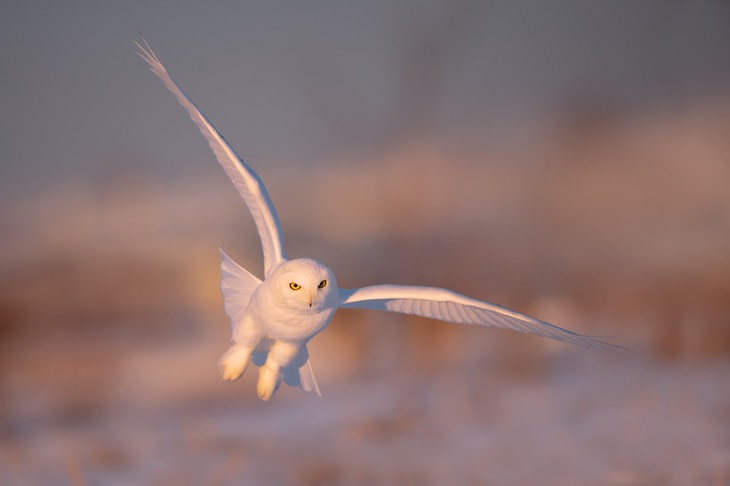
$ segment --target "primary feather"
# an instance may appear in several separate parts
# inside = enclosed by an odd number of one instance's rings
[[[265,275],[268,276],[275,266],[286,260],[278,217],[265,187],[258,175],[240,158],[222,136],[173,80],[160,60],[144,39],[142,39],[143,45],[135,41],[140,57],[147,63],[151,70],[163,83],[188,113],[208,142],[216,158],[242,197],[253,217],[260,236],[263,250]]]
[[[585,335],[581,335],[515,311],[493,304],[468,297],[446,289],[429,287],[391,285],[377,285],[356,289],[340,289],[341,308],[361,308],[381,310],[421,316],[455,323],[484,325],[513,330],[549,338],[592,349],[609,349],[615,346]]]

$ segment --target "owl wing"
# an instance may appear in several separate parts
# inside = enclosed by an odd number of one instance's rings
[[[173,94],[194,121],[209,144],[218,161],[229,177],[245,202],[254,219],[261,240],[264,257],[264,269],[267,277],[273,268],[286,259],[279,220],[269,195],[261,179],[235,152],[222,136],[172,79],[156,54],[143,38],[143,45],[137,42],[138,53],[149,66],[151,70]]]
[[[446,289],[430,287],[391,285],[376,285],[355,289],[340,289],[340,308],[357,308],[374,309],[415,315],[457,323],[491,326],[541,336],[592,349],[614,349],[620,347],[558,327],[518,312],[493,304],[468,297]]]
[[[224,305],[225,311],[231,322],[232,328],[239,322],[246,308],[255,289],[260,285],[261,281],[233,260],[221,249],[221,283],[220,287],[224,300]]]

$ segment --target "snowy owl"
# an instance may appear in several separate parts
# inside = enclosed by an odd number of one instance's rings
[[[264,260],[264,281],[258,278],[236,263],[222,251],[222,275],[221,288],[226,313],[231,320],[232,344],[220,360],[223,378],[232,381],[239,379],[251,360],[260,368],[257,391],[261,400],[270,400],[282,382],[321,395],[308,355],[307,344],[317,334],[325,328],[338,308],[368,308],[415,315],[457,323],[487,325],[542,336],[589,348],[606,349],[614,346],[584,335],[578,334],[497,305],[474,299],[443,288],[395,285],[377,285],[354,289],[340,289],[332,269],[319,262],[308,258],[288,259],[284,250],[281,228],[274,206],[261,179],[234,151],[222,136],[172,79],[158,57],[142,38],[142,44],[135,42],[139,54],[190,115],[208,142],[218,161],[228,175],[253,216],[262,244]]]

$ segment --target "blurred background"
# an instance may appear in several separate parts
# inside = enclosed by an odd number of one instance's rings
[[[456,1],[330,2],[4,2],[0,10],[0,308],[0,484],[576,484],[643,485],[730,485],[730,3],[695,0],[507,2]],[[179,83],[265,181],[280,214],[290,257],[314,257],[333,267],[343,288],[381,282],[446,286],[630,348],[629,352],[606,356],[531,336],[369,311],[341,311],[309,348],[324,397],[282,388],[270,404],[256,399],[254,371],[235,384],[222,382],[216,362],[228,345],[229,329],[218,290],[219,245],[254,274],[262,275],[261,247],[250,216],[188,116],[134,53],[132,42],[141,29]]]

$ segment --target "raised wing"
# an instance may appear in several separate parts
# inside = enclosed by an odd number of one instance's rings
[[[264,268],[266,277],[281,262],[287,259],[283,247],[282,233],[276,212],[262,180],[246,163],[242,161],[223,137],[184,93],[170,76],[158,57],[143,38],[143,45],[135,41],[140,57],[146,61],[152,71],[173,94],[197,125],[208,142],[218,161],[229,177],[245,202],[254,219],[261,240],[264,257]]]
[[[383,310],[432,318],[457,323],[487,325],[541,336],[592,349],[614,349],[619,347],[587,336],[578,334],[497,305],[473,299],[446,289],[430,287],[391,285],[376,285],[357,289],[340,289],[341,308],[361,308]]]

